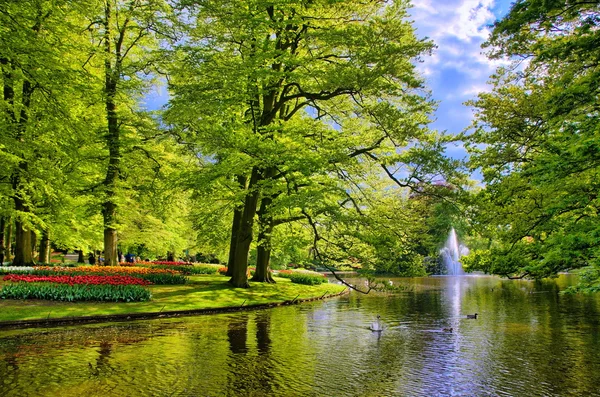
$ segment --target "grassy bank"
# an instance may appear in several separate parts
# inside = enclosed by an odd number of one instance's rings
[[[220,275],[189,276],[190,280],[186,285],[155,285],[148,287],[152,293],[152,300],[148,302],[122,303],[109,303],[81,302],[71,303],[28,300],[24,301],[14,300],[0,300],[0,321],[7,321],[89,316],[117,315],[135,313],[150,313],[202,309],[215,309],[260,304],[279,303],[292,300],[296,298],[300,300],[340,293],[345,288],[336,284],[325,284],[310,286],[291,283],[288,279],[276,278],[277,284],[251,283],[251,288],[246,289],[230,287],[227,283],[228,278]],[[5,284],[0,280],[0,286]]]

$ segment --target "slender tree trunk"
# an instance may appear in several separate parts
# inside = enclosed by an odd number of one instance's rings
[[[117,231],[115,227],[117,210],[116,199],[117,184],[120,171],[120,131],[116,105],[117,83],[120,77],[120,67],[121,57],[120,50],[121,40],[117,41],[115,48],[116,60],[114,66],[111,61],[114,56],[111,45],[113,40],[111,24],[112,14],[110,2],[105,2],[104,35],[105,65],[105,83],[104,87],[107,128],[106,141],[109,152],[109,162],[104,182],[104,191],[105,195],[102,207],[104,226],[104,264],[108,266],[118,266]],[[126,32],[119,32],[121,36]]]
[[[167,261],[173,262],[175,261],[175,257],[173,252],[169,251],[168,253],[167,251]]]
[[[18,108],[15,102],[15,81],[11,72],[12,68],[11,62],[5,58],[0,58],[0,64],[4,66],[2,71],[3,77],[3,96],[5,101],[9,106],[7,107],[8,125],[14,128],[15,140],[24,142],[24,134],[29,118],[29,111],[31,103],[31,98],[35,88],[28,79],[24,79],[20,85],[21,97],[21,102]],[[29,266],[35,264],[32,256],[31,237],[31,232],[25,228],[18,215],[15,221],[15,256],[12,264],[19,266]],[[26,190],[21,179],[22,175],[27,175],[28,169],[28,162],[22,159],[11,176],[12,194],[17,214],[31,212],[27,206],[23,195]]]
[[[234,286],[245,288],[249,287],[247,275],[248,265],[248,256],[253,236],[253,231],[254,217],[256,213],[259,195],[259,190],[257,184],[260,180],[260,170],[255,166],[252,171],[247,194],[245,198],[244,206],[236,246],[234,262],[234,269],[232,277],[229,282]]]
[[[31,243],[31,250],[32,254],[31,254],[34,259],[38,257],[37,246],[37,237],[36,233],[32,230],[30,230],[31,235],[30,239]]]
[[[13,221],[11,217],[8,217],[8,224],[6,234],[5,256],[5,260],[10,262],[12,258],[13,252],[13,246],[12,242],[13,238]]]
[[[83,250],[79,250],[78,253],[78,259],[77,263],[81,263],[81,264],[85,263],[84,253]]]
[[[241,225],[241,221],[243,213],[243,206],[236,206],[234,209],[231,232],[229,255],[227,264],[228,268],[226,275],[232,278],[234,268],[235,256],[237,241],[237,239]],[[236,179],[241,189],[245,189],[246,181],[246,177],[242,175],[237,175]]]
[[[50,263],[50,245],[49,234],[48,230],[44,229],[43,231],[42,229],[42,235],[40,243],[39,252],[39,262],[46,264]]]
[[[5,217],[0,217],[0,264],[1,266],[5,259],[5,251],[6,249],[5,238],[6,222]]]

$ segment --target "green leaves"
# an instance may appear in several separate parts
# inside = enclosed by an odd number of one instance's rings
[[[600,139],[598,127],[599,116],[597,102],[600,51],[590,43],[599,41],[600,8],[594,3],[571,3],[564,1],[547,2],[534,0],[516,2],[507,17],[497,23],[488,45],[492,47],[496,56],[504,55],[519,59],[527,58],[529,62],[517,73],[501,69],[494,78],[494,92],[481,95],[473,104],[478,111],[470,141],[472,168],[482,167],[486,189],[479,196],[479,223],[490,225],[489,236],[494,237],[488,269],[499,274],[524,274],[536,278],[551,276],[560,271],[595,264],[600,241],[597,237],[599,200],[597,194],[600,163],[596,142]],[[531,239],[535,243],[524,243],[522,239]]]
[[[71,302],[80,301],[134,302],[143,301],[147,301],[151,299],[151,292],[144,287],[132,285],[85,285],[77,284],[73,285],[41,283],[16,283],[3,286],[0,290],[0,299],[37,299],[63,301]]]

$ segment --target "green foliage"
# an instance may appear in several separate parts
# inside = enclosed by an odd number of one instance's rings
[[[155,274],[149,273],[151,274],[143,274],[139,275],[135,274],[131,274],[132,277],[141,278],[149,281],[157,285],[169,285],[186,284],[188,280],[184,275],[180,274]]]
[[[328,279],[321,274],[309,272],[292,272],[288,278],[294,283],[308,285],[316,285],[324,283],[328,283]]]
[[[474,221],[476,227],[489,242],[489,259],[473,267],[508,276],[540,278],[552,276],[559,272],[586,266],[597,266],[600,252],[600,200],[597,194],[600,188],[599,114],[597,107],[597,93],[600,88],[600,67],[597,60],[600,55],[599,9],[597,3],[573,3],[563,0],[548,2],[540,0],[522,0],[515,3],[507,17],[496,23],[488,44],[494,57],[506,56],[518,60],[526,58],[530,61],[517,72],[512,69],[499,69],[493,80],[493,92],[481,94],[473,104],[477,111],[473,131],[470,138],[471,167],[482,169],[486,188],[475,195],[477,206]]]
[[[140,286],[130,285],[81,285],[77,284],[73,285],[44,283],[14,283],[2,287],[0,294],[0,299],[37,299],[63,301],[73,302],[76,301],[96,301],[119,302],[132,302],[147,301],[151,299],[151,294],[149,290]]]
[[[590,266],[581,269],[578,273],[579,278],[579,282],[577,286],[573,286],[569,287],[565,290],[565,293],[575,293],[579,292],[590,293],[600,292],[600,268],[592,266]]]
[[[216,274],[220,267],[220,265],[202,264],[197,264],[189,266],[181,266],[174,268],[183,274],[188,275]],[[151,266],[154,268],[173,269],[173,267],[163,266]]]

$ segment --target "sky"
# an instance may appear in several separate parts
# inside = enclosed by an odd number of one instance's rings
[[[427,37],[433,40],[437,47],[431,56],[424,57],[423,62],[418,65],[418,69],[426,81],[427,88],[431,90],[433,99],[440,102],[430,127],[453,134],[460,133],[471,124],[472,112],[463,102],[475,98],[478,92],[489,90],[488,78],[502,62],[489,60],[485,55],[481,46],[490,33],[489,25],[506,14],[510,7],[510,0],[412,0],[413,6],[410,13],[419,38]],[[146,107],[150,109],[158,109],[168,101],[166,87],[158,87],[145,98]],[[460,143],[447,147],[447,155],[454,158],[462,159],[467,155]]]
[[[426,80],[427,87],[431,90],[434,100],[439,102],[431,127],[452,134],[460,133],[470,125],[473,114],[471,109],[464,105],[465,101],[475,98],[479,92],[489,91],[490,87],[487,83],[489,77],[502,62],[489,60],[481,46],[490,33],[490,24],[504,16],[508,12],[511,2],[507,0],[413,0],[413,7],[410,11],[419,38],[427,37],[433,40],[437,47],[432,56],[426,57],[417,67]],[[466,153],[460,143],[447,147],[447,154],[454,158],[464,158]]]

